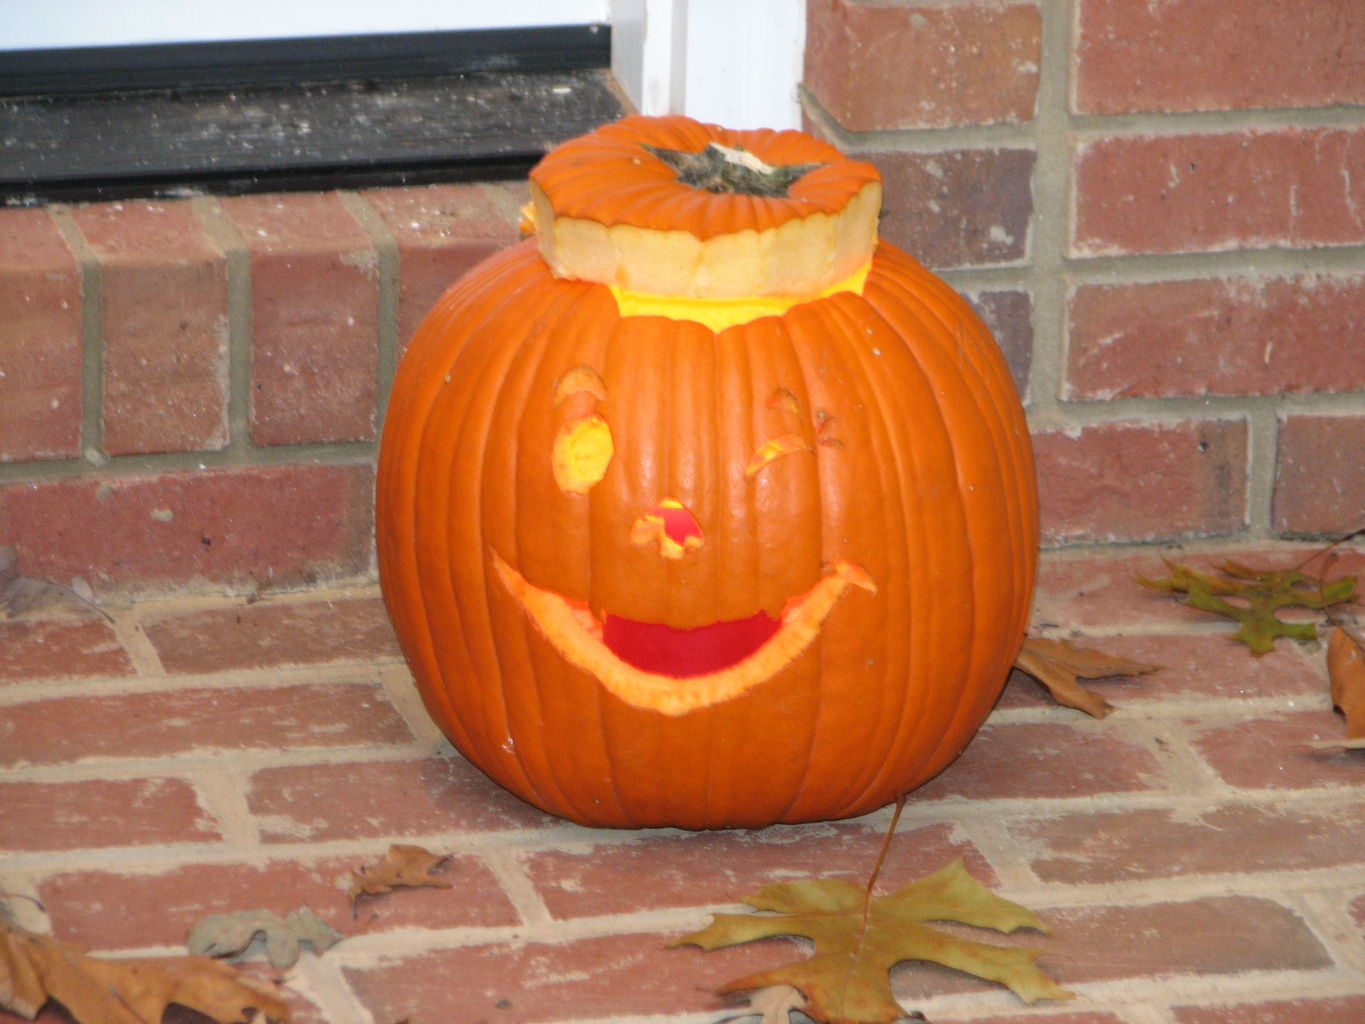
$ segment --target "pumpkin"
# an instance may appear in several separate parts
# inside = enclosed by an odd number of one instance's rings
[[[962,751],[994,705],[1024,636],[1037,552],[1036,495],[1028,430],[1013,383],[989,332],[958,294],[875,233],[882,192],[878,171],[799,131],[732,131],[683,118],[630,116],[552,150],[530,174],[535,236],[488,259],[448,290],[415,333],[398,368],[384,425],[377,478],[378,560],[384,599],[428,711],[461,753],[502,786],[550,813],[594,826],[714,828],[843,818],[874,810],[936,775]]]

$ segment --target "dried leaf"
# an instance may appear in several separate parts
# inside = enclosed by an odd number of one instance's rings
[[[437,856],[419,846],[406,844],[391,844],[384,860],[376,864],[364,866],[352,872],[352,882],[349,892],[354,906],[361,898],[384,894],[397,887],[426,887],[449,888],[449,884],[432,877],[449,861],[449,856]]]
[[[18,571],[17,551],[12,545],[2,545],[0,549],[0,609],[7,618],[17,618],[25,613],[49,605],[64,602],[73,602],[96,611],[112,622],[111,617],[95,604],[93,591],[88,583],[80,577],[73,578],[72,586],[66,586],[51,580],[21,575]]]
[[[1016,667],[1043,684],[1060,704],[1080,710],[1094,717],[1103,717],[1115,710],[1103,697],[1081,686],[1079,679],[1137,675],[1156,671],[1159,666],[1140,663],[1092,649],[1078,647],[1067,641],[1027,636],[1016,661]]]
[[[789,985],[777,985],[760,989],[749,996],[740,1012],[722,1019],[721,1024],[758,1017],[758,1024],[789,1024],[791,1011],[802,1010],[806,1003],[805,999],[799,990]]]
[[[1365,651],[1358,640],[1340,626],[1333,629],[1329,642],[1327,659],[1331,694],[1334,706],[1342,711],[1347,721],[1347,736],[1352,739],[1365,738]]]
[[[717,914],[706,928],[674,941],[671,945],[695,944],[707,950],[780,935],[808,937],[815,945],[811,959],[742,977],[723,986],[721,993],[741,992],[778,985],[795,986],[808,1000],[803,1012],[823,1024],[889,1024],[907,1015],[892,997],[887,971],[902,960],[926,960],[1004,984],[1027,1002],[1073,997],[1055,984],[1034,964],[1040,951],[972,942],[926,926],[925,921],[954,921],[1007,933],[1023,927],[1047,932],[1042,922],[1025,908],[997,896],[973,880],[960,859],[933,875],[912,883],[887,896],[867,900],[864,888],[841,878],[771,884],[743,901],[766,915]]]
[[[1342,739],[1313,741],[1310,745],[1318,749],[1365,749],[1365,650],[1358,639],[1345,629],[1338,626],[1333,629],[1328,642],[1327,660],[1331,698],[1334,706],[1344,714],[1346,719],[1346,736]]]
[[[1232,639],[1246,644],[1255,656],[1272,651],[1276,637],[1283,636],[1298,640],[1313,640],[1318,635],[1313,622],[1285,621],[1278,612],[1287,607],[1322,609],[1355,598],[1356,578],[1348,575],[1325,581],[1296,569],[1280,570],[1261,570],[1230,561],[1210,572],[1203,572],[1167,560],[1169,575],[1160,579],[1138,578],[1139,583],[1152,589],[1184,594],[1186,605],[1235,620],[1239,625]]]
[[[282,970],[292,966],[297,962],[303,943],[309,944],[317,953],[322,953],[344,938],[342,934],[324,922],[305,905],[284,918],[272,911],[262,909],[213,914],[206,917],[191,930],[188,939],[190,953],[217,957],[238,955],[244,952],[258,935],[264,935],[266,953],[271,965]]]
[[[244,976],[224,963],[203,956],[114,959],[93,958],[76,946],[9,927],[0,930],[0,1007],[32,1020],[49,999],[60,1002],[78,1024],[147,1024],[161,1021],[169,1004],[176,1004],[197,1011],[222,1024],[237,1024],[259,1020],[262,1013],[268,1021],[288,1022],[291,1013],[274,986]]]

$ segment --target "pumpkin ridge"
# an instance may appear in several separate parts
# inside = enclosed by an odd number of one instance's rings
[[[441,391],[438,383],[458,359],[463,345],[459,339],[475,336],[478,324],[486,322],[509,300],[500,289],[512,289],[536,272],[534,247],[528,244],[501,252],[489,265],[490,286],[475,296],[467,296],[468,289],[456,283],[442,296],[432,317],[425,321],[408,345],[413,356],[395,377],[396,399],[390,402],[385,423],[401,424],[419,417],[424,422]],[[424,427],[416,431],[392,429],[385,432],[380,470],[377,474],[377,521],[385,523],[398,517],[389,510],[400,494],[410,499],[421,469],[417,464],[426,436]],[[381,576],[386,606],[394,617],[418,616],[425,623],[430,615],[415,548],[396,549],[392,530],[379,531],[380,551],[393,551],[385,563],[405,566],[401,575],[395,568]],[[431,642],[431,631],[424,627],[403,638],[408,656],[428,668],[417,672],[423,700],[455,724],[454,731],[468,743],[466,731],[456,716],[446,689],[421,685],[421,680],[437,673],[438,656]],[[416,525],[417,503],[412,500],[405,501],[401,516]],[[483,310],[482,317],[472,316],[456,327],[455,316],[470,310]],[[407,381],[425,381],[427,386],[419,391],[406,388]],[[441,356],[437,371],[431,374],[428,360]],[[410,649],[418,641],[426,641],[419,652]],[[445,330],[447,323],[456,328],[452,337]],[[401,474],[402,487],[391,479]]]
[[[991,450],[1003,480],[1006,484],[1004,498],[1008,507],[1007,524],[1012,533],[1009,549],[1030,562],[1027,539],[1020,534],[1026,519],[1036,520],[1036,502],[1031,447],[1026,443],[1027,429],[1021,414],[1009,415],[1009,410],[1018,408],[1018,394],[1007,366],[998,348],[980,344],[979,339],[986,329],[972,313],[981,330],[972,344],[964,344],[968,339],[960,335],[955,337],[973,371],[973,381],[981,386],[972,392],[978,411],[990,422],[994,445]],[[888,277],[879,282],[903,302],[915,306],[924,305],[946,330],[960,331],[960,320],[950,327],[938,305],[926,305],[923,300]],[[957,299],[956,294],[939,292],[939,297],[946,303]],[[1032,570],[1026,569],[1024,580],[1027,589],[1032,589]],[[1021,498],[1029,494],[1033,510],[1030,516]],[[1001,458],[1001,445],[1011,457]],[[931,276],[916,264],[920,272],[927,277]],[[1019,624],[1021,636],[1026,617]]]
[[[468,461],[474,479],[485,480],[499,461],[495,446],[510,443],[515,458],[516,434],[495,430],[508,406],[520,408],[524,403],[511,397],[514,392],[526,389],[540,354],[555,340],[550,324],[569,309],[591,298],[590,290],[580,285],[545,289],[539,273],[509,298],[499,330],[481,331],[473,343],[495,354],[502,362],[496,370],[467,366],[461,388],[472,397],[464,402],[452,434],[433,435],[433,446],[451,465],[457,456]],[[464,555],[451,557],[430,553],[435,564],[451,566],[443,582],[468,624],[488,641],[481,653],[477,644],[470,651],[471,670],[463,685],[477,694],[465,707],[476,708],[480,719],[476,740],[467,755],[480,766],[516,764],[525,788],[519,795],[538,806],[550,805],[554,796],[571,807],[553,776],[516,738],[520,733],[518,708],[509,700],[506,686],[482,686],[478,680],[507,678],[511,663],[532,664],[533,659],[525,647],[498,627],[499,614],[485,555],[479,551],[464,547]],[[445,550],[461,552],[461,535],[472,521],[487,532],[491,518],[494,534],[515,516],[516,495],[490,494],[481,485],[453,495],[456,500],[468,502],[468,515],[452,514],[459,504],[446,505]],[[515,344],[497,344],[493,338],[507,339],[508,323],[515,324]],[[479,582],[467,590],[453,579],[458,573]],[[498,387],[490,392],[477,386],[480,379],[498,380]],[[438,466],[438,478],[452,479],[452,471]],[[493,505],[506,502],[505,516],[493,512]]]
[[[810,311],[829,320],[834,329],[827,330],[850,377],[859,381],[858,403],[867,419],[867,442],[878,450],[888,452],[886,459],[873,460],[878,472],[876,499],[864,498],[881,510],[877,536],[895,539],[895,544],[886,546],[888,562],[886,573],[891,579],[908,579],[929,562],[922,540],[924,530],[899,530],[896,524],[910,520],[916,488],[905,486],[907,454],[898,440],[900,419],[897,406],[906,399],[903,390],[887,395],[879,384],[884,360],[893,356],[889,350],[879,355],[871,352],[865,328],[857,321],[869,312],[862,297],[840,297]],[[883,773],[892,768],[888,754],[905,718],[926,719],[910,701],[888,688],[879,691],[880,707],[862,712],[870,725],[861,743],[874,754],[864,761],[861,775],[850,774],[839,799],[845,809],[860,806]],[[878,639],[875,656],[886,672],[893,672],[895,662],[886,642],[886,628],[875,631]],[[919,592],[912,588],[907,596],[909,628],[913,632],[926,617],[916,614],[915,600]],[[913,680],[914,641],[907,645],[904,679]],[[906,366],[917,375],[923,374],[917,359],[905,350]],[[898,336],[892,335],[896,347],[905,349]],[[905,385],[903,374],[898,375],[902,390]],[[930,389],[921,383],[922,390],[928,395]]]
[[[902,316],[914,317],[916,323],[931,325],[942,373],[952,374],[954,387],[940,389],[970,403],[975,420],[955,412],[944,420],[980,422],[992,443],[968,446],[964,439],[953,438],[954,462],[960,474],[964,449],[991,459],[988,474],[992,481],[1006,483],[1006,507],[1002,516],[1011,541],[1003,548],[1018,555],[1006,567],[1012,576],[1026,581],[1022,589],[1031,591],[1032,574],[1019,562],[1025,551],[1015,535],[1020,523],[1017,506],[1018,482],[1010,479],[1015,462],[999,458],[1001,440],[1008,440],[1009,428],[1003,408],[995,399],[992,377],[1009,376],[1002,359],[983,346],[965,348],[960,317],[949,319],[941,305],[931,303],[888,280],[886,292],[881,291],[881,280],[870,290],[869,301],[884,315],[891,315],[880,304],[883,299],[894,301]],[[960,700],[955,706],[949,729],[945,729],[933,758],[948,761],[962,749],[951,741],[960,732],[960,722],[975,718],[981,710],[988,710],[998,696],[998,688],[989,702],[984,693],[978,705]],[[968,644],[974,661],[979,655],[988,659],[981,664],[971,664],[968,670],[983,678],[999,676],[1002,689],[1018,647],[1015,643],[1001,667],[999,654],[992,658],[975,643]],[[982,622],[983,611],[978,610],[971,618],[971,634],[1011,636],[1016,623]],[[967,552],[972,564],[979,567],[972,574],[985,573],[985,582],[1001,568],[993,559],[987,566],[979,556],[981,538],[968,531]],[[1022,641],[1027,602],[1016,613],[1018,639]],[[953,359],[948,348],[955,342],[966,358]],[[988,592],[979,579],[972,595]],[[1002,640],[987,646],[998,650],[1009,641]],[[941,295],[945,303],[954,303],[955,295]],[[966,516],[966,520],[975,523],[979,517]],[[983,367],[982,356],[992,365]],[[960,484],[956,493],[965,493]]]
[[[602,316],[611,314],[611,301],[599,288],[581,284],[557,315],[547,309],[526,311],[523,316],[545,321],[544,329],[526,335],[544,339],[536,349],[523,351],[525,370],[518,379],[509,370],[498,397],[510,409],[505,417],[494,412],[489,422],[514,421],[517,429],[508,432],[512,447],[501,462],[502,466],[547,465],[550,451],[538,448],[531,416],[534,411],[542,411],[548,419],[577,412],[568,404],[554,405],[555,383],[563,377],[567,352],[573,365],[593,365],[609,343],[601,330]],[[596,807],[576,779],[581,773],[614,772],[609,749],[599,742],[563,748],[539,724],[559,717],[553,710],[555,703],[577,703],[582,695],[600,702],[600,687],[571,679],[572,670],[566,667],[544,675],[529,667],[525,673],[535,684],[527,688],[532,700],[526,705],[531,728],[518,728],[517,733],[532,735],[540,771],[531,774],[541,805],[568,807],[577,818],[627,813],[624,803]],[[545,511],[536,486],[521,472],[512,472],[505,482],[514,504],[497,529],[485,529],[483,535],[492,539],[484,562],[494,568],[484,579],[489,591],[503,586],[497,567],[497,537],[509,522],[513,541],[510,556],[521,564]],[[533,631],[518,608],[513,629],[528,666],[537,664]],[[590,547],[593,532],[586,513],[581,518],[582,541]],[[536,508],[537,517],[527,520],[517,512],[524,507]],[[612,396],[609,388],[605,398],[592,400],[598,413]],[[563,548],[568,538],[558,531],[554,546]],[[592,505],[591,490],[575,503]],[[546,476],[535,476],[547,490]],[[515,392],[506,391],[510,383],[519,385]],[[514,678],[502,673],[496,679]]]
[[[943,440],[947,463],[956,474],[953,487],[946,489],[950,497],[941,500],[934,517],[940,544],[950,530],[953,538],[952,550],[956,553],[951,569],[955,582],[970,577],[973,552],[970,522],[962,495],[966,487],[980,482],[962,479],[960,460],[962,443],[950,424],[957,422],[943,402],[944,384],[933,363],[943,325],[935,319],[915,316],[913,333],[907,335],[904,328],[898,330],[875,306],[869,305],[892,336],[913,336],[919,341],[913,359],[916,374],[927,397],[926,410],[932,407],[934,420]],[[943,747],[962,745],[960,710],[966,694],[949,694],[947,687],[928,683],[930,688],[923,696],[918,715],[907,722],[910,709],[903,705],[892,746],[900,743],[923,751],[916,775],[922,778],[936,773],[945,763]],[[980,678],[974,673],[975,589],[958,584],[962,599],[972,603],[972,609],[957,609],[954,618],[972,622],[959,646],[969,652],[958,676],[965,680]],[[927,650],[936,638],[947,633],[942,622],[934,621],[939,612],[937,607],[927,608],[929,623],[923,627],[927,642],[911,646],[910,657],[942,665],[943,657]],[[937,740],[927,733],[930,720],[942,722],[946,713],[948,724],[939,726]],[[886,771],[884,767],[857,803],[866,801]],[[951,504],[951,523],[945,523],[943,512]],[[917,478],[911,485],[911,493],[916,493]],[[923,561],[930,563],[935,556],[930,554]],[[911,612],[912,630],[916,614]],[[927,531],[913,531],[920,537]]]
[[[963,383],[960,366],[953,364],[946,351],[946,339],[954,331],[938,311],[925,304],[901,305],[894,320],[888,320],[889,310],[874,308],[893,334],[911,330],[922,343],[917,350],[916,366],[929,393],[936,396],[961,396]],[[936,420],[941,424],[950,466],[955,476],[952,491],[954,509],[953,526],[958,535],[962,562],[953,566],[954,573],[973,580],[978,559],[969,510],[961,496],[982,482],[971,476],[964,476],[963,453],[979,448],[949,428],[949,423],[961,423],[961,417],[940,397],[933,402]],[[948,724],[940,730],[936,744],[929,746],[924,764],[942,766],[949,759],[944,757],[945,748],[959,752],[966,739],[962,736],[963,699],[947,700],[946,696],[932,714],[923,718],[948,716]],[[962,647],[969,653],[960,676],[965,679],[979,678],[976,638],[980,626],[975,587],[966,587],[964,597],[973,607],[961,610],[958,616],[967,630]],[[922,750],[925,745],[922,727],[907,741]],[[914,327],[904,326],[908,319]]]

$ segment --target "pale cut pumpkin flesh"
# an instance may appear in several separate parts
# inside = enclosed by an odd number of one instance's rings
[[[737,662],[695,675],[681,676],[648,671],[627,662],[604,641],[604,625],[582,601],[572,600],[530,583],[494,551],[490,556],[498,577],[526,612],[541,634],[569,663],[593,675],[611,693],[630,705],[676,717],[738,696],[772,677],[797,657],[818,637],[824,619],[851,586],[876,593],[876,585],[861,566],[840,560],[806,593],[789,600],[772,632]]]
[[[593,281],[641,295],[698,300],[741,300],[767,296],[808,300],[828,293],[866,265],[875,247],[882,194],[880,175],[872,164],[848,159],[831,146],[797,132],[734,131],[681,118],[627,118],[557,147],[531,171],[531,219],[541,254],[556,277]],[[659,155],[660,148],[695,154],[711,146],[752,158],[758,166],[810,168],[776,196],[704,191],[680,179],[678,171]],[[765,314],[751,313],[734,323]]]

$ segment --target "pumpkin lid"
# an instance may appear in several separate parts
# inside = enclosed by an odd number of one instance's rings
[[[647,294],[693,298],[817,295],[847,279],[869,260],[876,244],[881,192],[880,173],[869,163],[849,159],[833,147],[799,131],[731,130],[679,116],[655,117],[632,115],[556,147],[531,170],[532,213],[540,252],[556,276],[593,281]]]

